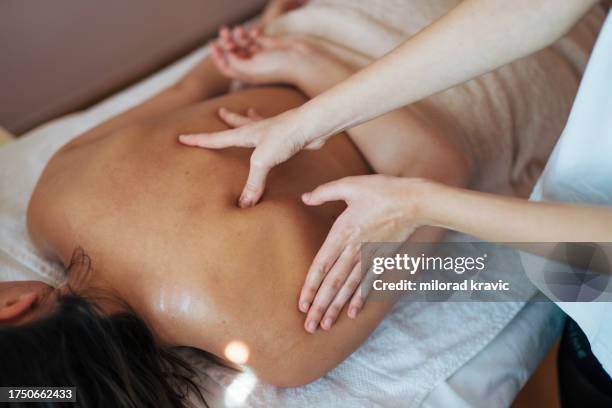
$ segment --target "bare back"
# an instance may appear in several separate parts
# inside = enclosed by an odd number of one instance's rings
[[[153,121],[126,128],[91,140],[77,139],[64,147],[52,158],[40,179],[31,200],[28,215],[29,230],[34,242],[50,256],[68,262],[75,247],[81,246],[92,258],[94,283],[112,287],[148,322],[163,341],[175,345],[194,346],[222,357],[226,345],[235,339],[244,342],[250,350],[249,364],[264,381],[280,385],[296,385],[311,381],[331,369],[357,348],[383,317],[392,303],[370,302],[355,322],[342,317],[333,331],[308,335],[302,327],[304,316],[297,311],[297,298],[308,267],[343,205],[339,203],[316,207],[301,204],[300,195],[325,182],[347,176],[369,173],[367,163],[345,135],[335,138],[319,151],[304,152],[272,171],[262,203],[251,209],[237,209],[236,203],[248,171],[249,149],[203,150],[181,146],[176,139],[180,133],[219,130],[225,127],[214,113],[221,105],[241,112],[252,105],[267,117],[303,103],[305,99],[297,92],[286,88],[258,88],[194,105]]]

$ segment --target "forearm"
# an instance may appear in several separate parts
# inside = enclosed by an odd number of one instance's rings
[[[321,51],[313,51],[310,57],[311,60],[315,60],[296,68],[293,72],[290,85],[295,86],[310,98],[314,98],[351,76],[355,71],[330,55]]]
[[[596,0],[570,0],[563,2],[555,0],[466,0],[443,17],[376,62],[304,105],[301,109],[308,132],[318,136],[333,134],[461,83],[546,47],[564,34],[595,4]]]
[[[468,234],[484,240],[495,242],[612,242],[612,209],[601,207],[550,202],[532,202],[520,199],[455,188],[427,182],[419,182],[415,187],[417,192],[416,218],[424,225],[434,225]]]

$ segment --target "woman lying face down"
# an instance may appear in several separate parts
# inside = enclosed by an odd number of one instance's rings
[[[0,336],[2,358],[13,370],[4,372],[3,383],[36,384],[75,384],[83,398],[144,398],[180,399],[172,384],[190,374],[169,351],[176,346],[192,346],[231,362],[228,345],[244,344],[247,357],[239,357],[262,381],[280,386],[297,386],[319,378],[354,351],[381,320],[393,302],[371,302],[355,321],[341,315],[333,331],[310,334],[303,329],[303,316],[295,305],[308,267],[343,205],[339,203],[312,208],[301,203],[300,194],[330,180],[371,172],[365,158],[346,135],[339,136],[320,150],[305,152],[273,171],[264,200],[252,209],[239,209],[236,204],[248,169],[249,149],[203,151],[178,144],[177,134],[226,127],[216,114],[220,106],[242,112],[253,106],[265,117],[299,105],[306,99],[298,92],[288,88],[256,88],[200,103],[190,104],[112,131],[86,133],[64,147],[50,160],[31,198],[27,219],[31,238],[44,254],[68,267],[67,284],[55,290],[41,283],[4,283],[2,288],[3,326]],[[91,262],[87,268],[69,266],[84,256],[73,256],[79,247]],[[167,94],[163,104],[180,93]],[[180,373],[178,380],[168,373]]]
[[[303,315],[294,307],[309,264],[342,206],[308,207],[300,202],[301,193],[331,179],[370,172],[365,160],[345,135],[317,152],[309,152],[280,167],[273,175],[264,202],[250,210],[239,209],[235,204],[248,168],[249,150],[201,151],[178,144],[176,135],[198,129],[217,130],[224,126],[215,114],[220,105],[241,111],[253,105],[268,116],[303,102],[304,98],[293,89],[260,88],[181,108],[166,116],[86,140],[84,135],[61,149],[48,164],[32,196],[28,213],[29,232],[36,245],[49,257],[67,266],[67,284],[55,290],[39,282],[2,283],[2,360],[14,369],[10,372],[3,370],[3,383],[36,384],[75,384],[85,399],[89,393],[132,399],[135,395],[176,397],[170,372],[189,374],[168,349],[177,346],[197,347],[231,363],[231,345],[243,344],[247,355],[235,360],[250,366],[261,381],[281,386],[296,386],[310,382],[326,373],[357,348],[381,319],[392,303],[376,302],[366,307],[357,321],[341,317],[334,331],[309,335],[302,327]],[[87,257],[74,253],[79,246]]]
[[[464,146],[479,145],[478,135],[465,132],[441,105],[427,101],[395,111],[331,139],[319,150],[304,151],[271,171],[264,196],[257,206],[243,210],[236,205],[249,168],[250,149],[203,150],[179,144],[177,135],[216,131],[256,120],[257,115],[239,115],[254,107],[265,118],[294,108],[353,73],[352,69],[304,38],[284,37],[262,41],[239,62],[226,42],[213,48],[214,61],[206,58],[178,83],[152,99],[82,135],[61,148],[48,163],[32,195],[27,220],[31,238],[42,253],[66,267],[66,284],[56,289],[40,282],[7,282],[0,284],[0,358],[10,369],[0,373],[2,385],[77,385],[81,402],[104,401],[109,405],[181,405],[194,373],[172,351],[179,346],[195,347],[229,364],[247,365],[262,382],[290,388],[318,379],[346,358],[367,338],[393,304],[393,300],[367,302],[356,319],[349,319],[343,309],[333,310],[334,328],[309,334],[304,328],[304,316],[296,306],[307,270],[344,205],[339,202],[316,207],[303,205],[301,195],[324,183],[341,178],[372,173],[408,177],[423,177],[458,186],[467,186],[475,173],[484,185],[497,185],[508,180],[512,163],[498,171],[482,171],[514,152],[514,145],[505,146],[489,159],[474,155]],[[293,87],[263,86],[221,96],[228,90],[228,77],[238,77],[260,85],[282,83]],[[431,241],[441,239],[441,230],[419,227],[409,239]],[[466,93],[465,106],[471,105],[470,93]],[[415,226],[406,226],[407,237]],[[523,128],[514,128],[520,138]],[[551,144],[544,134],[542,144]],[[478,121],[496,119],[480,116]]]

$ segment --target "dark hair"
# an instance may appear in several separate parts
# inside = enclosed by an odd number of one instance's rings
[[[187,407],[189,394],[192,390],[206,406],[204,399],[198,387],[192,379],[196,374],[192,367],[171,350],[159,346],[144,321],[129,309],[112,315],[105,315],[95,303],[74,293],[59,296],[57,305],[50,316],[19,326],[0,328],[0,386],[76,386],[78,407]]]

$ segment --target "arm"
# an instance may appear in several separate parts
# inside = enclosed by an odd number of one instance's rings
[[[346,260],[358,253],[361,242],[403,242],[407,239],[418,242],[435,242],[443,236],[440,229],[420,227],[442,227],[471,235],[487,241],[512,243],[535,242],[612,242],[612,209],[593,206],[535,202],[467,190],[422,179],[369,175],[340,179],[317,187],[313,192],[304,194],[302,198],[306,205],[320,205],[327,202],[341,200],[348,206],[335,222],[312,265],[301,293],[299,307],[302,312],[308,313],[306,327],[312,333],[319,321],[324,329],[329,329],[347,302],[349,317],[354,318],[363,306],[368,292],[357,290],[364,277],[359,264],[352,270],[342,271],[348,265]]]
[[[612,242],[612,208],[551,202],[536,202],[461,189],[424,181],[415,182],[411,180],[414,194],[414,218],[418,225],[434,225],[472,235],[484,240],[496,242]]]
[[[548,46],[567,32],[597,1],[593,0],[569,0],[561,3],[556,0],[466,0],[447,14],[382,58],[338,85],[301,107],[301,122],[309,139],[327,136],[364,122],[396,108],[409,104],[493,70]]]
[[[224,76],[252,85],[276,84],[291,85],[299,89],[311,99],[315,97],[353,74],[355,70],[322,50],[315,42],[308,38],[296,36],[286,37],[273,37],[264,35],[258,30],[247,30],[239,26],[230,31],[226,29],[221,30],[220,35],[221,41],[211,46],[211,57],[217,68]],[[243,42],[239,46],[234,38],[241,38]]]
[[[209,148],[223,148],[231,146],[256,147],[251,157],[250,170],[240,201],[240,207],[254,206],[263,194],[267,176],[273,167],[285,161],[304,148],[321,147],[330,136],[344,129],[354,126],[495,69],[547,46],[567,32],[597,1],[593,0],[569,0],[562,2],[554,0],[466,0],[446,15],[376,62],[296,109],[285,112],[278,116],[246,126],[221,132],[181,135],[179,140],[188,145]]]

